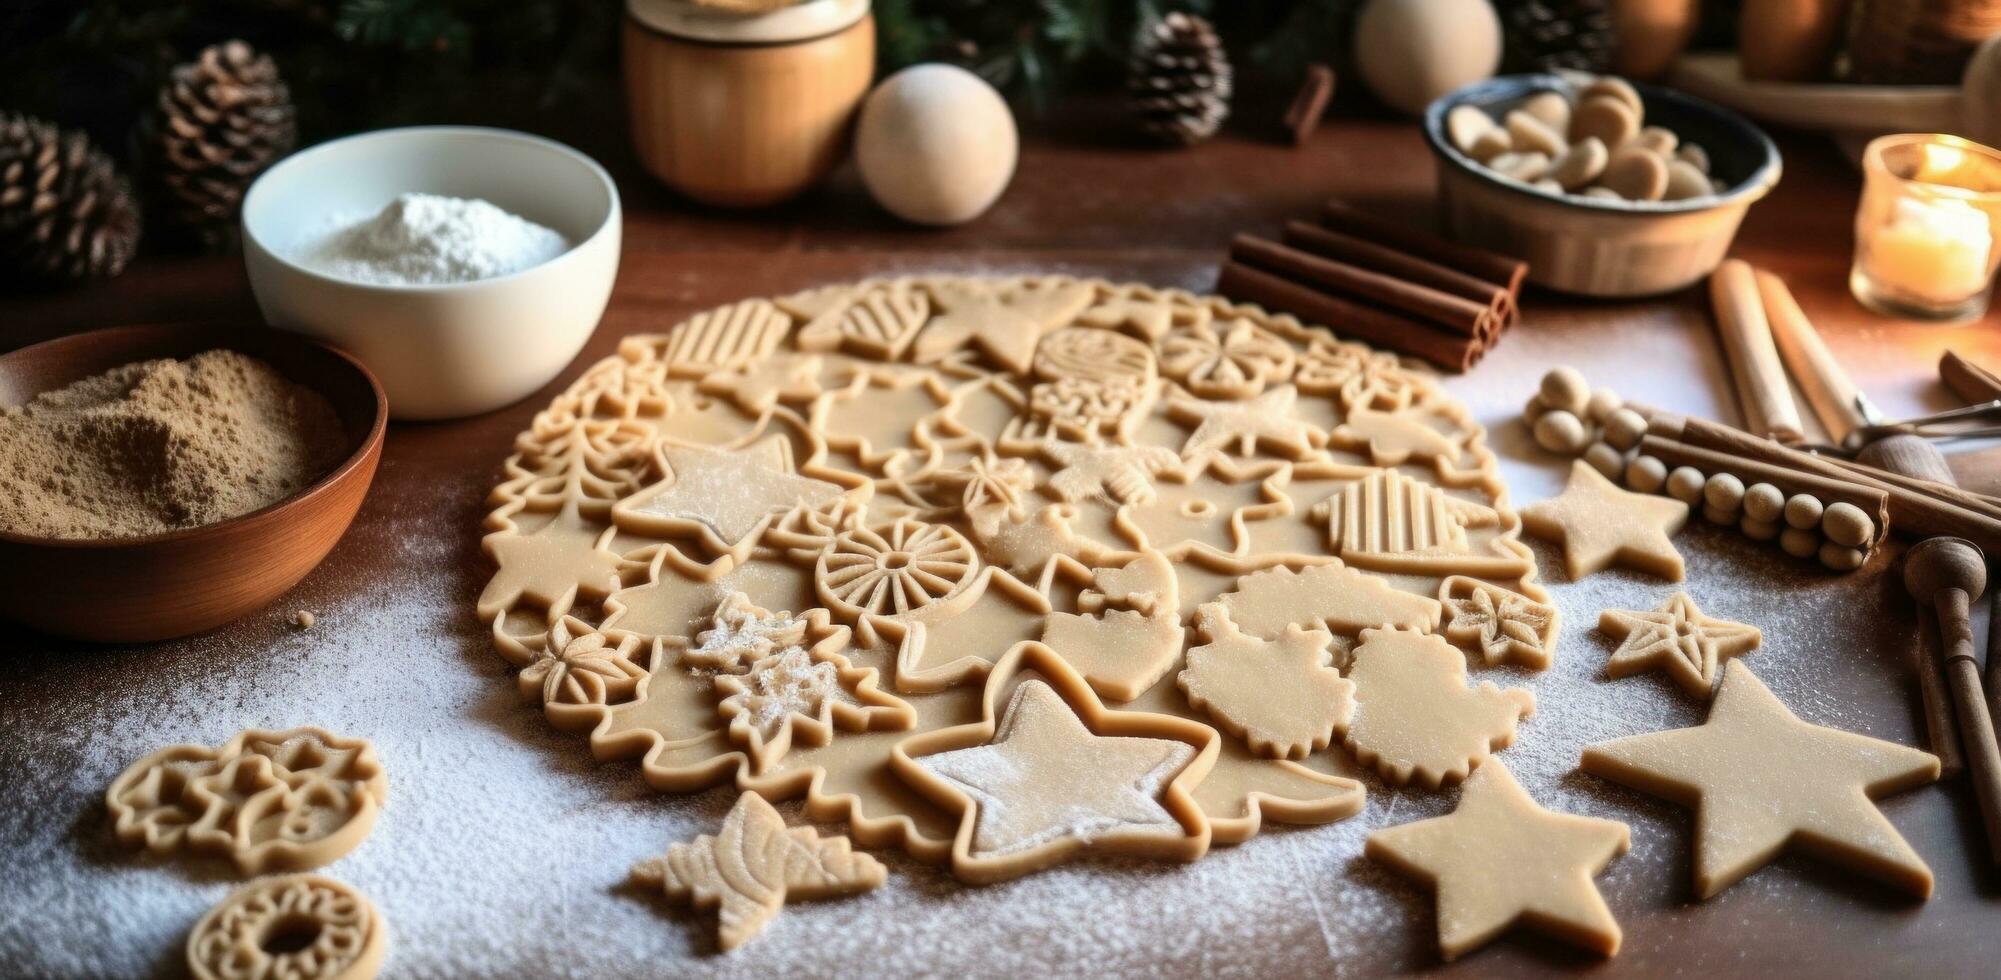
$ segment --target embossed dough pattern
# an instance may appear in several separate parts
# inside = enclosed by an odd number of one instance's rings
[[[1365,791],[1342,747],[1349,723],[1366,721],[1369,691],[1296,722],[1279,715],[1311,699],[1259,696],[1254,684],[1221,690],[1189,674],[1198,607],[1213,603],[1211,629],[1227,618],[1246,659],[1283,640],[1291,666],[1338,695],[1348,653],[1366,628],[1440,631],[1442,583],[1452,577],[1536,604],[1547,600],[1481,428],[1419,370],[1286,317],[1190,293],[1053,277],[872,281],[729,305],[652,335],[633,335],[563,392],[520,437],[490,502],[485,551],[498,567],[479,605],[501,654],[533,675],[520,686],[561,729],[585,733],[599,758],[637,757],[650,784],[677,793],[726,784],[773,799],[803,798],[809,819],[847,822],[859,847],[899,847],[974,881],[1011,877],[1090,851],[1188,860],[1255,834],[1264,820],[1322,824],[1357,813]],[[1074,750],[1079,770],[1055,782],[1006,778],[1016,752]],[[1446,636],[1484,666],[1491,655],[1477,630]],[[1471,752],[1440,767],[1461,776],[1485,756]],[[1326,637],[1327,661],[1304,649]]]

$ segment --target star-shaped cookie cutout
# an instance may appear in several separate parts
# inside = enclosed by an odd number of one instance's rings
[[[1520,515],[1524,531],[1557,542],[1564,548],[1567,572],[1573,581],[1616,564],[1680,582],[1684,575],[1684,561],[1669,538],[1687,522],[1689,506],[1678,500],[1635,493],[1619,488],[1581,459],[1575,462],[1566,488],[1560,496],[1529,505]]]
[[[822,390],[819,380],[824,360],[817,354],[796,354],[780,352],[740,367],[713,372],[702,379],[698,387],[704,393],[731,397],[746,412],[756,416],[768,410],[781,401],[807,402],[818,396]]]
[[[1922,898],[1931,894],[1931,870],[1876,807],[1872,800],[1932,782],[1939,776],[1938,760],[1928,752],[1799,720],[1741,661],[1729,662],[1705,725],[1627,737],[1586,747],[1580,764],[1584,771],[1696,809],[1694,879],[1698,898],[1709,898],[1791,848],[1834,862]]]
[[[1446,961],[1482,946],[1518,923],[1606,956],[1617,953],[1623,934],[1592,880],[1612,859],[1630,848],[1628,827],[1614,821],[1550,811],[1536,804],[1499,761],[1488,761],[1466,781],[1458,807],[1448,815],[1379,830],[1368,837],[1365,854],[1436,888],[1439,947]]]
[[[911,349],[912,359],[920,363],[934,363],[969,345],[974,346],[998,364],[1016,374],[1027,374],[1037,344],[1043,335],[1072,320],[1093,301],[1094,290],[1088,283],[1062,281],[1040,284],[989,282],[977,280],[943,280],[931,283],[931,293],[941,309],[919,332]]]
[[[1210,829],[1186,791],[1206,774],[1218,749],[1214,730],[1188,720],[1161,715],[1107,711],[1077,673],[1050,648],[1030,642],[1010,651],[988,679],[981,722],[915,736],[897,747],[892,763],[898,775],[946,808],[962,815],[953,850],[953,873],[962,880],[975,883],[1003,880],[1056,864],[1083,850],[1192,860],[1206,851]],[[996,721],[996,701],[1007,698]]]
[[[1761,644],[1762,634],[1759,628],[1706,616],[1686,593],[1677,593],[1655,611],[1604,610],[1598,628],[1621,642],[1607,663],[1606,674],[1616,679],[1651,670],[1663,670],[1693,697],[1709,698],[1721,660],[1746,654]]]
[[[566,509],[548,524],[526,535],[509,529],[490,533],[482,541],[484,551],[499,567],[479,598],[476,609],[483,620],[491,621],[525,598],[559,615],[568,610],[580,592],[592,599],[602,599],[618,588],[621,557],[605,548],[613,532],[578,516],[573,509]]]
[[[1291,385],[1281,385],[1244,401],[1215,401],[1177,396],[1167,404],[1167,412],[1175,421],[1195,426],[1180,451],[1185,460],[1216,451],[1248,456],[1262,448],[1297,460],[1310,456],[1326,439],[1326,434],[1294,412],[1298,391]]]
[[[611,511],[615,524],[650,537],[671,538],[694,534],[718,551],[733,552],[763,530],[776,517],[798,506],[818,507],[856,488],[794,472],[790,443],[782,436],[775,435],[739,449],[716,449],[692,446],[663,448],[660,452],[671,473],[668,479],[619,502]],[[855,486],[868,486],[867,480],[854,479]]]

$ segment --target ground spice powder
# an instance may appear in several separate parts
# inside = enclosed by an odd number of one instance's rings
[[[337,465],[348,447],[339,419],[327,399],[286,379],[265,362],[233,350],[212,350],[183,360],[163,359],[128,364],[41,395],[23,405],[0,409],[0,531],[72,539],[136,536],[214,523],[267,506],[301,489]]]

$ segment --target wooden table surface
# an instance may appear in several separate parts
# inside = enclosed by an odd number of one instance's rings
[[[920,271],[1072,273],[1206,290],[1228,236],[1239,230],[1271,231],[1334,194],[1415,220],[1427,220],[1433,167],[1411,124],[1339,120],[1297,150],[1234,137],[1181,153],[1118,145],[1086,119],[1049,125],[1028,140],[1014,185],[989,216],[965,228],[933,232],[899,226],[871,206],[850,172],[807,200],[754,215],[697,210],[641,178],[623,146],[596,147],[621,178],[627,210],[624,257],[611,305],[593,341],[557,382],[521,403],[474,420],[392,426],[376,485],[359,518],[327,562],[271,611],[207,637],[107,652],[15,632],[0,681],[0,799],[55,798],[75,812],[0,814],[0,840],[43,842],[30,862],[117,862],[93,781],[47,773],[113,773],[126,759],[99,760],[76,734],[79,714],[42,705],[95,671],[162,673],[253,659],[284,613],[370,593],[416,569],[460,613],[439,631],[440,657],[481,670],[492,689],[512,689],[471,612],[486,571],[475,544],[484,495],[513,436],[552,394],[629,332],[663,329],[686,314],[722,301],[868,276]],[[1687,815],[1619,790],[1607,797],[1631,809],[1637,846],[1606,890],[1626,932],[1626,951],[1601,969],[1626,976],[1680,973],[1866,975],[1927,969],[1943,975],[1991,975],[2001,880],[1992,869],[1964,783],[1907,793],[1884,808],[1936,871],[1937,893],[1928,903],[1910,903],[1808,861],[1788,859],[1707,903],[1694,903],[1687,885]],[[1589,303],[1530,293],[1521,325],[1483,366],[1449,384],[1491,428],[1518,504],[1556,491],[1563,466],[1533,448],[1512,416],[1546,366],[1567,360],[1631,398],[1733,420],[1734,412],[1702,296],[1695,293],[1630,303]],[[1863,387],[1893,416],[1956,405],[1932,370],[1944,347],[2001,365],[2001,314],[1955,329],[1895,323],[1865,314],[1845,292],[1858,177],[1822,140],[1780,134],[1787,172],[1775,193],[1752,210],[1734,254],[1781,273]],[[1901,645],[1912,627],[1882,560],[1846,579],[1793,570],[1779,573],[1806,601],[1868,606],[1870,623],[1811,638],[1827,646],[1825,678],[1774,684],[1808,718],[1868,719],[1872,735],[1913,742],[1920,727]],[[228,258],[147,258],[116,280],[70,292],[0,300],[0,350],[71,331],[121,323],[255,314],[238,261]],[[1367,884],[1330,880],[1327,888],[1392,888],[1403,912],[1377,943],[1338,950],[1282,928],[1260,943],[1258,922],[1243,922],[1242,963],[1301,973],[1436,969],[1429,899],[1407,886],[1371,878]],[[1540,940],[1510,939],[1443,971],[1474,976],[1602,968]],[[1742,590],[1755,594],[1776,553],[1707,527],[1683,535],[1700,568],[1744,567]],[[25,911],[0,913],[0,973],[60,972],[60,962],[24,954],[22,930],[47,928]],[[1600,658],[1604,649],[1585,632],[1596,610],[1566,607],[1568,658]],[[93,696],[106,710],[131,711],[140,688],[107,680]],[[189,728],[205,735],[255,720],[218,717]],[[137,961],[171,971],[174,953],[146,951]],[[1562,602],[1567,590],[1544,549],[1545,576]],[[54,821],[56,837],[36,836],[30,821]],[[626,787],[636,784],[629,763],[613,763]],[[702,928],[678,915],[661,930]],[[400,786],[391,810],[420,788]],[[411,534],[429,535],[429,547],[412,550]],[[1150,973],[1190,970],[1163,961]],[[523,973],[549,969],[531,956]]]

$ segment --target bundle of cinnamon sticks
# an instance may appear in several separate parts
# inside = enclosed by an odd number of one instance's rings
[[[1318,222],[1289,221],[1279,241],[1245,234],[1235,237],[1215,289],[1219,294],[1330,327],[1342,336],[1415,356],[1451,371],[1470,369],[1516,320],[1520,287],[1527,264],[1365,213],[1337,200],[1328,202]]]

